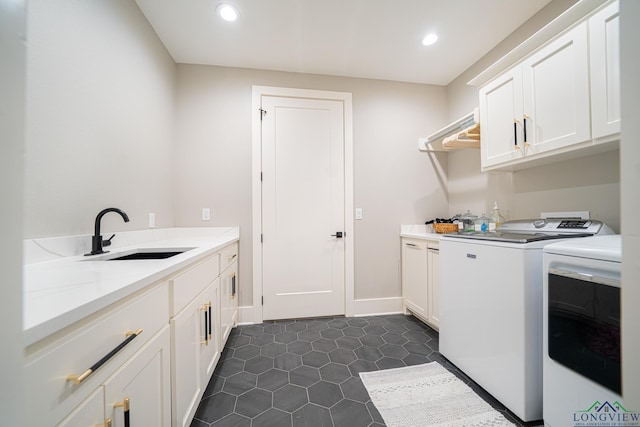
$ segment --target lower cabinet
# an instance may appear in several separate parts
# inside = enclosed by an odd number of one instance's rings
[[[171,416],[169,369],[169,357],[170,340],[169,327],[167,326],[133,356],[64,419],[59,423],[58,427],[97,426],[170,426]]]
[[[220,293],[221,297],[221,314],[220,331],[221,347],[226,342],[233,327],[237,324],[238,306],[238,296],[237,292],[238,286],[237,262],[233,262],[222,272],[220,277],[221,289]]]
[[[238,313],[237,280],[238,263],[237,259],[238,245],[234,242],[215,253],[154,284],[130,297],[126,298],[27,348],[25,359],[25,387],[29,397],[29,410],[25,415],[25,426],[90,427],[100,426],[117,427],[149,426],[160,427],[189,427],[232,328],[236,325]]]
[[[29,397],[29,410],[25,414],[25,426],[92,426],[105,424],[107,419],[111,419],[113,426],[124,426],[124,407],[117,404],[129,399],[129,419],[138,421],[136,425],[171,426],[170,337],[168,322],[168,288],[166,282],[151,286],[148,290],[106,309],[98,316],[90,317],[69,328],[26,349],[25,388]]]
[[[164,426],[169,427],[171,423],[170,345],[170,334],[168,324],[161,332],[132,358],[127,361],[117,372],[104,383],[105,404],[106,416],[112,419],[113,427],[146,426]]]
[[[409,238],[401,238],[402,248],[401,253],[402,259],[401,268],[402,292],[405,311],[410,312],[433,328],[438,329],[439,325],[439,285],[438,242]]]
[[[172,345],[171,359],[172,373],[173,426],[189,426],[220,355],[219,338],[219,306],[218,302],[219,288],[219,279],[217,278],[210,284],[181,311],[171,319]]]

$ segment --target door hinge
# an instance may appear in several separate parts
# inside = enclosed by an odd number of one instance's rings
[[[261,243],[263,243],[263,234],[261,234]]]
[[[261,304],[264,305],[264,296],[262,296],[261,299]]]
[[[261,171],[260,176],[261,183],[263,180],[263,174]]]

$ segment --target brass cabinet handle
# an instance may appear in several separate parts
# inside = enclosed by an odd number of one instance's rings
[[[124,334],[128,337],[125,340],[94,364],[81,374],[71,374],[67,376],[66,380],[79,384],[89,377],[93,372],[99,368],[123,348],[139,335],[144,330],[139,329],[136,331],[129,331]]]
[[[130,427],[130,399],[127,397],[125,397],[122,402],[118,402],[113,405],[114,408],[121,407],[123,407],[124,422],[124,426],[126,427]]]
[[[232,254],[234,255],[227,256],[228,261],[230,261],[234,259],[236,256],[237,258],[237,254]]]
[[[200,344],[208,345],[210,338],[210,336],[208,332],[209,330],[211,307],[210,303],[205,303],[200,309],[204,314],[204,336],[201,340]]]
[[[112,427],[112,420],[113,419],[109,418],[105,420],[104,424],[98,424],[94,426],[96,427]]]
[[[520,148],[517,141],[517,124],[520,122],[516,119],[514,119],[514,127],[513,125],[514,131],[514,149],[517,150]]]

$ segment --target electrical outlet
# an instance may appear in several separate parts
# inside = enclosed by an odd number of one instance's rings
[[[202,211],[202,220],[204,221],[208,221],[211,219],[210,212],[210,208],[203,208]]]
[[[149,213],[149,228],[155,228],[155,213]]]
[[[356,208],[355,211],[355,219],[358,220],[362,220],[363,218],[363,209],[361,208]]]

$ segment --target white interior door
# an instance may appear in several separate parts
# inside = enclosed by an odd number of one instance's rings
[[[262,119],[262,251],[263,319],[296,318],[345,314],[345,236],[341,238],[335,235],[345,232],[344,104],[340,101],[272,96],[262,96],[261,108],[266,112]]]

